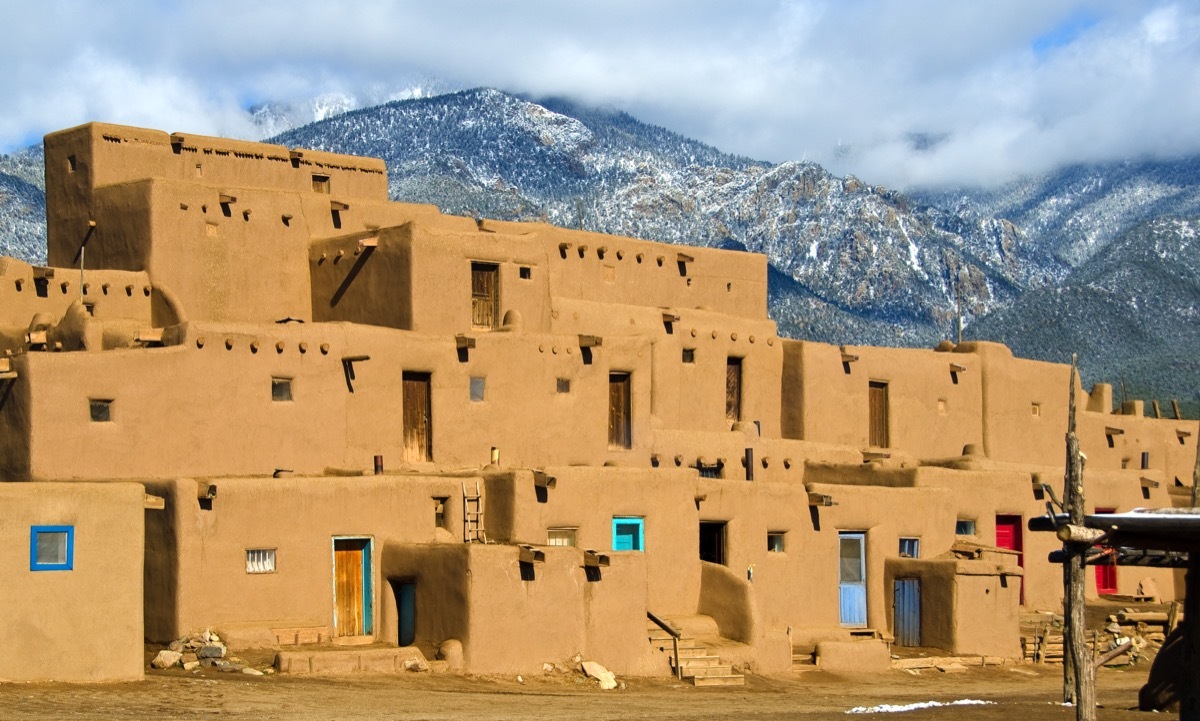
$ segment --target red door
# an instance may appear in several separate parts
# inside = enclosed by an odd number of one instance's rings
[[[1098,564],[1094,566],[1095,570],[1096,589],[1098,594],[1113,594],[1117,593],[1117,566],[1111,563],[1111,555],[1107,559],[1109,563]],[[1115,513],[1116,509],[1110,508],[1096,508],[1096,514]]]
[[[1022,518],[1018,515],[996,515],[996,547],[1011,550],[1017,552],[1018,567],[1024,568]],[[1023,578],[1022,576],[1019,596],[1021,605],[1025,604]]]

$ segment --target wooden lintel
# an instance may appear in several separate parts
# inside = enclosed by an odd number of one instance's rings
[[[663,322],[668,323],[680,322],[680,317],[678,314],[666,311],[662,312],[662,318]]]
[[[578,336],[580,348],[598,347],[602,345],[602,337],[594,335],[581,334]]]
[[[40,331],[32,331],[27,334],[27,340],[30,345],[45,345],[47,342],[47,335],[46,331],[42,330]]]
[[[370,237],[358,240],[358,246],[360,249],[371,248],[376,248],[378,245],[378,237]]]
[[[231,204],[237,202],[237,197],[229,194],[221,193],[219,196],[219,202],[222,204]]]
[[[1159,488],[1161,484],[1157,481],[1146,477],[1141,477],[1140,480],[1141,487],[1150,489]]]
[[[807,492],[808,506],[829,507],[836,505],[836,504],[830,495],[813,492]]]
[[[1176,433],[1179,438],[1186,438],[1192,435],[1190,431],[1182,430],[1177,430]]]
[[[349,210],[350,206],[346,203],[338,201],[330,201],[331,210],[342,211]]]
[[[694,257],[688,254],[686,254],[681,252],[677,254],[677,262],[689,263],[694,262]]]
[[[55,269],[51,267],[34,266],[33,269],[33,277],[36,279],[53,279],[55,276]]]
[[[355,355],[351,356],[345,356],[341,359],[343,363],[351,363],[370,360],[372,358],[368,355]]]
[[[1119,435],[1123,435],[1125,432],[1125,430],[1121,428],[1111,427],[1105,427],[1105,434],[1110,436]]]
[[[136,337],[136,342],[144,344],[162,344],[163,340],[163,329],[159,328],[146,329],[139,332]]]
[[[459,349],[472,349],[476,347],[476,338],[466,335],[460,334],[455,336],[456,346]]]
[[[846,363],[851,363],[855,362],[859,360],[859,357],[860,356],[843,352],[841,354],[841,362],[845,364]]]
[[[185,142],[185,136],[179,133],[172,133],[170,136],[170,144],[175,145],[183,145]]]
[[[144,494],[143,502],[145,510],[165,510],[165,498],[148,494]]]
[[[534,470],[534,474],[535,486],[543,488],[555,488],[557,480],[555,476],[550,475],[541,470]]]
[[[950,368],[951,372],[958,373],[965,372],[968,368],[964,365],[956,363],[951,363]]]

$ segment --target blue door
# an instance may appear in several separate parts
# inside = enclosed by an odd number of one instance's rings
[[[865,570],[865,534],[860,532],[839,534],[839,576],[840,622],[842,626],[857,627],[867,626]]]
[[[644,551],[643,533],[644,529],[644,519],[640,517],[613,517],[613,534],[612,551]]]
[[[398,646],[411,646],[415,640],[415,615],[416,585],[415,581],[402,581],[395,587],[399,621],[398,638]]]
[[[921,645],[921,601],[920,580],[915,578],[896,579],[894,583],[894,633],[896,645],[915,647]]]

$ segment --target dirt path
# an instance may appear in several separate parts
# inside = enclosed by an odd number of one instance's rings
[[[100,686],[52,684],[0,684],[0,720],[130,719],[183,720],[214,718],[252,721],[451,720],[495,721],[565,719],[675,720],[738,719],[742,721],[767,721],[777,719],[845,719],[851,707],[963,699],[991,700],[995,705],[933,708],[872,717],[912,719],[999,719],[1015,721],[1074,718],[1073,709],[1057,706],[1062,681],[1058,667],[1022,667],[1014,669],[975,669],[949,675],[929,670],[915,676],[899,671],[876,675],[840,676],[817,672],[791,677],[750,677],[745,688],[699,689],[667,679],[625,679],[626,689],[601,692],[592,681],[561,675],[525,679],[523,685],[510,678],[474,678],[421,674],[313,679],[279,676],[256,678],[227,674],[195,676],[181,672],[155,672],[143,682]],[[1104,670],[1099,677],[1101,719],[1151,719],[1135,710],[1138,689],[1145,679],[1145,670]]]

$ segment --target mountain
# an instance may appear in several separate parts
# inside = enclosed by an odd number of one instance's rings
[[[1200,265],[1200,218],[1147,221],[1121,234],[1081,265],[1060,285],[1030,291],[1008,308],[997,310],[968,329],[967,337],[994,339],[1008,344],[1017,355],[1069,363],[1069,353],[1076,352],[1091,378],[1112,381],[1116,400],[1122,397],[1122,379],[1129,398],[1181,399],[1188,417],[1195,418],[1200,410]]]
[[[46,230],[43,149],[38,145],[10,155],[0,155],[0,255],[8,255],[32,262],[44,262],[46,255]]]
[[[1054,256],[1071,266],[1078,266],[1103,249],[1125,231],[1140,223],[1162,217],[1194,217],[1200,214],[1200,156],[1168,160],[1143,160],[1071,165],[1049,173],[1021,178],[993,189],[957,188],[913,193],[922,203],[951,208],[966,219],[989,217],[1005,218],[1036,239]]]
[[[912,202],[905,195],[852,178],[837,178],[813,163],[792,162],[774,165],[731,155],[614,110],[583,107],[559,98],[534,102],[488,88],[387,104],[341,115],[276,136],[271,142],[383,158],[389,167],[392,198],[438,205],[446,212],[509,219],[544,220],[561,225],[690,245],[730,245],[766,254],[775,271],[772,293],[784,329],[820,341],[927,345],[947,336],[956,316],[956,294],[961,291],[969,318],[1012,302],[1025,290],[1058,281],[1067,268],[1034,246],[1014,224],[989,218],[970,218]]]

